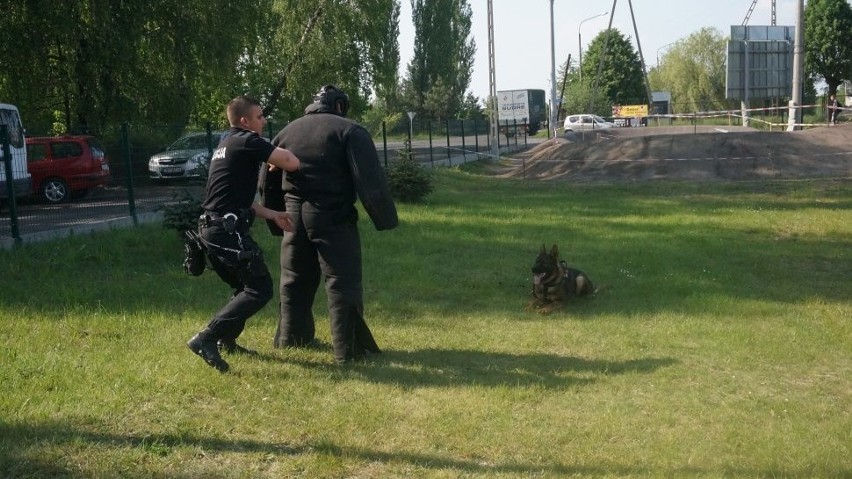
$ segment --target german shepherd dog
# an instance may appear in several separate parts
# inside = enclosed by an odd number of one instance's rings
[[[532,289],[532,298],[527,306],[527,310],[534,310],[541,314],[548,314],[563,306],[566,300],[577,297],[595,293],[596,289],[589,277],[583,272],[577,269],[569,267],[566,262],[559,260],[558,245],[553,245],[549,253],[543,243],[532,267],[533,280]]]

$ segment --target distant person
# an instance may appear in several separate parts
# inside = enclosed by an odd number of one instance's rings
[[[838,120],[839,115],[844,105],[838,101],[833,93],[830,97],[828,104],[828,113],[829,121],[832,125],[836,125]]]
[[[255,352],[237,344],[236,340],[243,330],[247,320],[264,306],[273,297],[273,281],[264,261],[262,251],[251,235],[250,228],[255,216],[271,221],[284,230],[290,230],[292,226],[288,213],[267,208],[254,201],[260,167],[264,162],[287,171],[297,171],[301,162],[291,151],[276,147],[260,136],[266,123],[260,104],[257,100],[246,96],[238,96],[227,105],[227,116],[231,127],[214,152],[210,165],[202,216],[199,220],[199,233],[213,268],[223,281],[233,288],[233,296],[213,317],[207,326],[188,341],[187,346],[210,366],[224,373],[230,368],[219,352],[250,354]]]
[[[273,144],[290,150],[302,160],[299,171],[285,174],[278,190],[271,194],[268,183],[265,188],[265,200],[283,201],[293,223],[293,230],[283,234],[280,258],[280,319],[274,342],[275,347],[299,347],[311,344],[315,338],[315,324],[312,309],[316,292],[323,278],[328,302],[334,360],[339,363],[362,359],[367,355],[381,353],[364,318],[361,246],[355,202],[358,197],[377,230],[388,230],[398,226],[398,216],[374,142],[367,130],[346,117],[349,106],[348,96],[334,85],[326,85],[315,94],[313,102],[306,107],[304,115],[288,124],[273,140]],[[268,175],[267,182],[274,182],[273,175]]]

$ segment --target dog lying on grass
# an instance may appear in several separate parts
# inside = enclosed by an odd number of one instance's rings
[[[565,261],[560,260],[557,245],[553,245],[549,253],[543,243],[532,267],[533,280],[532,289],[532,298],[527,306],[527,310],[534,310],[541,314],[548,314],[564,306],[565,301],[572,298],[596,293],[596,289],[589,277],[583,272],[577,269],[569,267]]]

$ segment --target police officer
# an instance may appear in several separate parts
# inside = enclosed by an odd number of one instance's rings
[[[355,202],[358,197],[377,230],[387,230],[398,226],[398,217],[373,140],[365,129],[346,117],[350,101],[344,92],[332,85],[325,85],[314,97],[313,103],[306,107],[304,116],[291,122],[273,140],[273,144],[287,148],[299,157],[301,165],[297,172],[284,174],[282,186],[284,202],[293,222],[293,231],[284,233],[281,246],[280,319],[274,342],[276,347],[306,346],[315,339],[315,326],[312,308],[317,289],[323,275],[328,302],[334,359],[340,363],[361,359],[369,353],[381,352],[364,320],[361,249]],[[274,200],[277,195],[266,193],[265,200]]]
[[[261,137],[266,121],[259,102],[251,97],[238,96],[227,105],[227,116],[231,127],[219,144],[211,160],[202,215],[199,221],[199,234],[208,254],[212,266],[222,280],[233,288],[233,295],[226,305],[219,310],[205,328],[188,341],[187,346],[209,365],[222,372],[229,370],[229,364],[222,358],[219,350],[229,353],[255,353],[235,343],[236,339],[243,331],[246,321],[269,301],[273,294],[273,281],[264,261],[261,250],[250,234],[250,227],[255,215],[270,221],[283,230],[293,229],[288,213],[267,208],[254,201],[260,167],[265,163],[287,171],[296,171],[299,167],[299,159],[288,150],[276,147]]]

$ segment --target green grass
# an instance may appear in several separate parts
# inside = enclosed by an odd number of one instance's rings
[[[375,232],[367,219],[362,221],[367,319],[386,354],[368,363],[343,368],[333,365],[323,293],[317,297],[318,329],[323,348],[279,351],[270,347],[277,317],[275,300],[251,320],[241,342],[262,352],[261,358],[231,358],[232,374],[219,374],[189,352],[184,344],[225,300],[229,291],[211,272],[194,279],[181,273],[181,243],[174,233],[152,226],[28,245],[14,251],[1,251],[0,366],[0,477],[255,478],[307,477],[356,478],[662,477],[671,478],[847,478],[852,476],[852,183],[848,180],[724,183],[571,184],[563,182],[499,180],[470,171],[439,171],[435,192],[424,205],[400,205],[401,227],[389,232]],[[546,317],[527,311],[531,263],[542,243],[558,243],[563,256],[603,287],[598,294]],[[275,272],[278,246],[261,224],[256,233]]]

